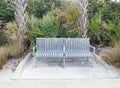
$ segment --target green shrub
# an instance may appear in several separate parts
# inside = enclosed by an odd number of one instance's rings
[[[120,22],[119,24],[114,26],[114,27],[111,31],[111,33],[112,41],[116,41],[120,40]]]
[[[104,28],[107,32],[106,36],[108,34],[110,36],[109,39],[111,42],[119,41],[120,39],[120,23],[118,24],[113,23],[113,21],[108,21],[106,24],[106,26]]]
[[[9,41],[14,40],[16,40],[18,35],[18,33],[17,26],[15,22],[8,22],[7,24],[6,22],[6,27],[3,31],[7,36],[7,37]]]
[[[107,44],[107,45],[112,42],[115,41],[119,40],[120,38],[120,25],[119,27],[120,23],[119,25],[120,21],[120,14],[119,16],[120,12],[119,10],[120,8],[120,2],[115,2],[111,0],[99,0],[101,1],[95,0],[88,0],[89,4],[88,5],[88,36],[95,42],[103,44]]]
[[[120,22],[120,14],[119,16],[120,12],[120,2],[108,2],[105,6],[102,12],[103,13],[102,18],[102,20],[107,21],[105,22],[111,21],[116,24],[119,24]],[[111,0],[105,0],[108,1],[113,1]]]
[[[28,31],[27,36],[28,40],[29,40],[33,43],[35,43],[37,37],[43,36],[43,34],[40,29],[40,20],[33,16],[33,15],[31,16],[30,16],[26,26]]]
[[[1,0],[0,5],[0,20],[4,21],[5,22],[11,21],[14,20],[14,5],[10,5],[7,1],[6,3],[6,0]]]
[[[4,32],[0,32],[0,45],[5,43],[6,41],[7,43],[7,37],[5,33]]]
[[[28,38],[31,42],[35,43],[36,38],[39,37],[56,37],[58,32],[57,25],[55,22],[56,22],[54,16],[53,16],[49,14],[47,14],[47,15],[43,17],[44,18],[40,20],[36,18],[33,16],[31,18],[28,22],[27,24],[28,34]]]
[[[41,24],[40,25],[41,31],[44,35],[44,37],[56,37],[58,32],[58,28],[57,30],[56,27],[55,21],[56,21],[54,17],[53,15],[52,17],[52,15],[48,13],[46,16],[45,15],[41,21]]]
[[[1,20],[0,21],[0,30],[4,28],[5,27],[5,23]]]
[[[59,30],[58,33],[57,37],[66,37],[64,38],[69,37],[74,37],[74,38],[79,36],[80,37],[78,34],[78,28],[76,22],[78,18],[79,13],[78,10],[76,2],[70,2],[66,1],[66,3],[64,0],[64,4],[62,4],[61,8],[58,8],[54,9],[51,11],[50,12],[56,19],[55,23],[57,24],[57,29]]]
[[[60,38],[76,38],[80,37],[77,31],[75,30],[71,30],[65,29],[67,30],[59,30],[58,33],[57,37]]]
[[[45,14],[53,8],[55,8],[60,7],[62,2],[60,1],[62,0],[28,0],[28,6],[27,10],[29,15],[33,15],[38,18],[42,18]]]
[[[101,16],[101,12],[98,13],[97,12],[93,18],[90,19],[92,20],[89,20],[88,25],[88,35],[91,39],[91,40],[96,42],[100,44],[101,42],[101,44],[105,44],[108,43],[108,42],[110,39],[109,31],[107,30],[103,30],[105,29],[101,26],[104,25],[102,23]]]

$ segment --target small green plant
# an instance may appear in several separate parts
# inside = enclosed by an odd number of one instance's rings
[[[116,63],[120,63],[120,40],[119,42],[115,42],[112,46],[105,48],[100,54],[101,57],[106,61],[113,64]]]
[[[17,24],[14,22],[9,22],[6,24],[6,28],[8,29],[4,30],[5,33],[9,35],[16,34],[17,34]]]

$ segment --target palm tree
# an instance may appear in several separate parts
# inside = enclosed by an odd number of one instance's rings
[[[25,50],[25,46],[24,41],[25,43],[25,39],[26,35],[25,37],[26,31],[25,32],[26,18],[27,14],[26,10],[27,4],[26,0],[15,0],[15,9],[16,9],[15,13],[16,21],[18,29],[18,38],[19,46],[21,53]]]
[[[87,37],[87,8],[88,4],[87,0],[77,0],[78,4],[79,13],[79,17],[77,23],[79,32],[82,37]]]

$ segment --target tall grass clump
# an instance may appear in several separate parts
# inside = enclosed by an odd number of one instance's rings
[[[20,51],[18,43],[15,41],[13,43],[9,44],[8,48],[9,56],[12,58],[16,59],[20,57]]]
[[[115,42],[112,46],[105,48],[100,54],[101,57],[106,61],[113,64],[120,63],[120,40],[119,42]]]
[[[1,46],[0,49],[0,68],[2,68],[2,66],[6,63],[9,58],[11,58],[15,59],[19,58],[21,54],[20,55],[20,51],[18,43],[15,41],[14,42],[7,44],[9,45]]]
[[[2,68],[2,64],[3,65],[7,62],[8,54],[8,48],[6,47],[0,47],[0,68]]]

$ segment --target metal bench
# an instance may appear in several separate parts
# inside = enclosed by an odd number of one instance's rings
[[[89,61],[90,59],[92,63],[94,58],[93,54],[95,53],[95,49],[94,47],[90,45],[89,38],[37,38],[36,41],[36,45],[33,49],[33,53],[35,62],[35,65],[37,65],[37,60],[40,58],[62,58],[63,60],[63,67],[65,67],[65,59],[68,58],[90,58]],[[93,52],[90,52],[90,49],[93,49]]]

